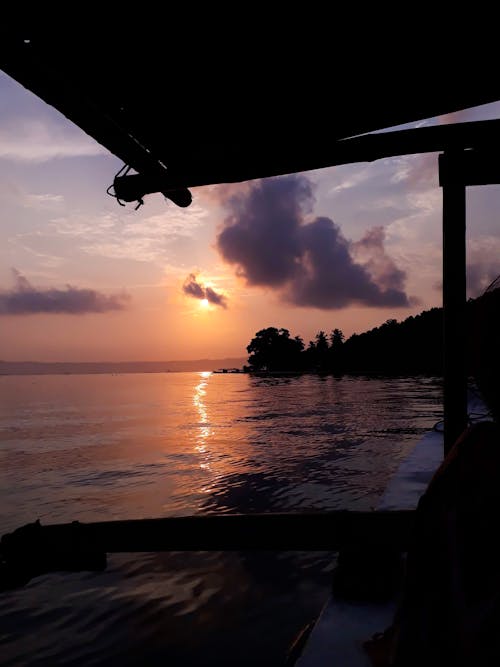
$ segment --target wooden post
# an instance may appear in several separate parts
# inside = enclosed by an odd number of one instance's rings
[[[443,189],[443,304],[444,348],[444,450],[445,456],[467,425],[467,381],[465,357],[466,335],[466,187],[463,169],[464,151],[447,151],[439,156],[439,168],[440,184]]]

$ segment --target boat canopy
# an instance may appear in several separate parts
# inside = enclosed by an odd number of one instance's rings
[[[355,153],[341,143],[348,138],[498,100],[500,96],[500,82],[497,76],[467,76],[467,71],[485,71],[485,53],[464,52],[462,43],[443,54],[424,42],[421,33],[413,40],[407,35],[397,37],[392,27],[361,37],[359,26],[333,31],[332,25],[322,25],[320,15],[298,17],[294,26],[270,24],[268,19],[237,21],[219,27],[187,24],[174,17],[158,25],[136,25],[128,15],[86,24],[79,21],[74,32],[69,25],[63,30],[29,29],[3,35],[0,45],[0,69],[58,110],[141,176],[138,180],[124,174],[116,181],[117,193],[126,201],[140,200],[148,192],[161,191],[180,206],[190,205],[189,187],[215,183],[241,181],[261,177],[303,171],[341,163],[384,157],[384,149],[374,156],[355,144]],[[411,146],[401,146],[398,151],[415,152],[416,139]]]

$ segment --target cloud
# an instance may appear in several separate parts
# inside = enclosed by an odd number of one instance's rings
[[[0,158],[21,162],[39,163],[58,158],[109,155],[108,151],[59,112],[4,73],[0,71],[0,98],[2,102],[2,121],[0,129]]]
[[[483,293],[496,278],[500,272],[498,264],[496,268],[485,266],[481,263],[477,262],[478,263],[471,263],[467,265],[467,291],[468,295],[474,298]]]
[[[220,306],[225,309],[227,308],[227,300],[225,296],[217,292],[212,288],[208,286],[204,286],[197,282],[197,277],[194,273],[190,273],[184,283],[182,289],[185,294],[193,298],[200,299],[200,300],[205,299],[210,303]]]
[[[481,295],[500,274],[500,239],[493,236],[483,235],[476,238],[469,239],[467,245],[467,255],[466,276],[467,296],[470,298],[476,298]],[[443,288],[443,284],[441,277],[433,283],[433,288],[441,293]]]
[[[59,208],[64,202],[64,197],[60,194],[43,193],[37,194],[27,192],[18,185],[10,181],[2,180],[0,183],[0,198],[3,202],[32,209],[50,210]]]
[[[352,305],[406,307],[411,304],[404,290],[406,274],[397,268],[385,252],[383,230],[377,227],[356,244],[346,240],[336,222],[325,216],[308,221],[307,214],[311,212],[314,203],[311,182],[305,177],[298,174],[284,177],[257,181],[246,192],[233,195],[225,203],[228,213],[222,230],[217,236],[217,247],[225,261],[236,266],[236,271],[250,285],[270,287],[278,291],[283,300],[301,306],[311,306],[323,309],[338,309]]]
[[[472,297],[476,297],[483,293],[487,288],[497,277],[500,273],[500,239],[497,237],[484,235],[470,240],[467,246],[467,288],[468,296]]]
[[[58,314],[72,314],[101,313],[124,309],[130,297],[126,293],[108,296],[90,289],[82,289],[68,285],[63,289],[52,288],[42,289],[32,286],[26,278],[17,270],[13,269],[15,284],[13,289],[0,291],[0,315],[20,315],[45,313]]]
[[[90,137],[77,128],[73,128],[66,123],[58,123],[48,119],[41,121],[29,118],[21,118],[17,117],[4,123],[0,131],[0,158],[23,162],[30,162],[39,163],[58,158],[95,156],[110,153]]]
[[[31,208],[35,208],[48,209],[57,208],[64,203],[64,197],[59,194],[41,193],[43,194],[29,194],[25,196],[24,206]]]
[[[395,166],[395,172],[392,178],[392,183],[403,183],[412,193],[419,192],[439,187],[438,168],[438,153],[423,154],[403,156],[393,159]]]
[[[226,183],[209,185],[192,188],[193,199],[203,205],[219,205],[230,197],[248,192],[251,186],[251,182],[238,182],[236,183]]]
[[[369,169],[360,169],[359,167],[353,171],[351,165],[349,165],[349,170],[343,170],[339,167],[336,168],[340,176],[329,189],[329,194],[336,194],[362,185],[364,181],[366,181],[369,176]],[[341,176],[344,171],[345,176]]]
[[[114,259],[124,259],[152,263],[164,264],[175,259],[175,244],[195,242],[200,235],[200,231],[206,223],[207,212],[197,205],[193,205],[187,209],[170,209],[160,214],[144,217],[140,214],[117,212],[95,215],[75,214],[70,216],[53,218],[48,227],[58,235],[75,239],[75,244],[86,254]]]
[[[351,253],[358,262],[362,263],[378,286],[384,289],[389,289],[393,288],[403,291],[405,286],[406,277],[406,273],[397,267],[394,261],[387,253],[384,246],[385,238],[385,229],[381,226],[375,226],[368,230],[360,240],[351,244]]]

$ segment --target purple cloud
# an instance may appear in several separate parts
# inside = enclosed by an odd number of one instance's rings
[[[197,282],[197,278],[195,273],[189,274],[184,283],[182,288],[184,293],[189,296],[198,299],[206,299],[210,303],[220,306],[225,309],[227,308],[227,300],[225,296],[218,293],[210,287],[206,287]]]
[[[63,289],[51,288],[45,289],[35,288],[17,269],[12,269],[15,285],[11,290],[0,290],[0,315],[21,315],[46,313],[55,314],[72,314],[101,313],[124,309],[130,297],[125,293],[114,295],[105,295],[94,290],[78,288],[68,285]]]
[[[387,253],[384,245],[385,239],[385,229],[381,226],[376,226],[369,229],[360,240],[351,244],[351,250],[355,257],[368,271],[379,287],[385,289],[396,289],[400,291],[404,290],[406,278],[406,273],[397,267],[394,261]]]
[[[406,307],[411,304],[404,290],[406,274],[398,268],[385,252],[382,227],[371,230],[357,245],[347,240],[336,223],[328,217],[319,217],[308,222],[306,216],[312,209],[314,200],[310,181],[301,174],[253,182],[248,190],[231,196],[224,202],[228,210],[223,229],[217,237],[217,246],[222,256],[227,262],[235,265],[237,274],[245,278],[249,285],[267,286],[278,290],[285,301],[301,306],[312,306],[323,309],[337,309],[352,305]]]

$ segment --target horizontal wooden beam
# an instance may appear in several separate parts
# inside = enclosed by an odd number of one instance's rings
[[[439,156],[439,179],[441,187],[452,186],[461,187],[500,184],[500,153],[499,148],[494,142],[493,146],[456,152],[451,151]]]
[[[302,145],[298,136],[286,144],[268,146],[265,151],[256,149],[256,153],[242,151],[239,157],[226,158],[224,154],[207,156],[204,160],[190,162],[188,153],[184,164],[173,164],[159,180],[148,179],[148,190],[166,192],[186,187],[194,187],[217,183],[240,182],[258,178],[275,176],[352,163],[365,162],[402,155],[427,153],[448,150],[482,149],[486,146],[493,156],[496,145],[500,147],[500,120],[490,120],[442,126],[434,126],[364,135],[342,140],[329,140],[327,135],[319,145]],[[481,184],[475,181],[484,180],[484,176],[474,177],[474,165],[470,159],[469,184]],[[132,180],[135,176],[125,176],[122,181]]]
[[[345,546],[365,543],[391,545],[406,548],[412,533],[414,512],[405,510],[397,511],[377,511],[361,512],[341,510],[321,513],[301,513],[230,515],[212,515],[84,523],[76,522],[65,524],[42,525],[38,522],[29,524],[1,538],[0,550],[4,555],[18,553],[36,546],[43,546],[44,550],[66,549],[77,544],[100,551],[109,552],[130,552],[184,550],[243,550],[247,549],[290,550],[336,550]]]
[[[314,145],[303,145],[298,137],[291,136],[286,146],[278,145],[266,147],[265,151],[259,150],[254,154],[246,152],[230,160],[215,155],[198,162],[188,162],[184,166],[172,165],[161,185],[164,190],[201,186],[218,183],[239,182],[258,178],[275,176],[353,163],[374,161],[380,159],[405,155],[437,152],[445,150],[465,149],[486,146],[500,146],[500,120],[490,120],[448,125],[441,125],[371,134],[340,140],[330,140],[326,134],[323,141]]]
[[[370,512],[335,511],[323,513],[232,515],[213,515],[85,523],[56,524],[43,526],[37,521],[2,537],[0,541],[0,591],[23,585],[35,576],[54,571],[103,570],[106,565],[106,553],[121,552],[283,550],[328,550],[335,551],[346,548],[407,550],[412,540],[414,517],[413,511],[374,511]]]

